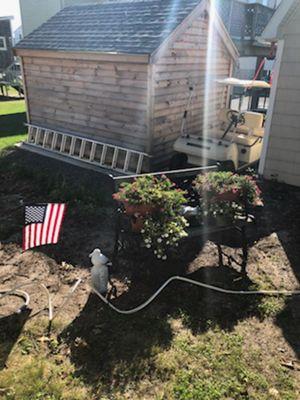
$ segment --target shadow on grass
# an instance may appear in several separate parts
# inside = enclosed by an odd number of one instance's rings
[[[24,124],[26,121],[26,114],[27,113],[23,112],[21,113],[2,115],[0,115],[0,138],[2,138],[19,135],[20,134],[24,134],[26,131],[26,127],[25,129]]]
[[[264,183],[264,188],[263,192],[265,205],[259,222],[259,228],[256,233],[261,237],[267,236],[275,232],[288,259],[293,273],[299,283],[298,288],[300,288],[300,192],[300,188],[269,181]],[[285,308],[276,316],[276,323],[281,329],[283,335],[300,359],[300,295],[286,298]]]
[[[251,316],[259,315],[258,305],[262,299],[258,296],[250,296],[226,295],[181,282],[172,282],[156,299],[148,308],[136,314],[127,316],[120,315],[107,308],[95,295],[91,294],[85,306],[77,317],[66,329],[61,335],[61,339],[69,344],[71,351],[71,358],[77,369],[77,373],[86,381],[93,384],[102,384],[109,392],[114,385],[121,388],[146,376],[151,376],[151,365],[157,354],[170,347],[173,338],[172,319],[179,318],[184,326],[190,329],[196,334],[204,333],[213,326],[217,326],[229,331],[233,330],[237,323]],[[152,273],[146,273],[133,274],[128,292],[123,293],[113,300],[114,305],[122,310],[131,309],[142,303],[152,295],[169,277],[183,272],[182,263],[169,262],[169,266],[157,263],[152,265]],[[187,276],[192,279],[234,290],[247,290],[254,287],[253,282],[235,270],[227,267],[205,266]],[[186,260],[186,268],[191,258],[196,257],[204,244],[199,242],[198,248],[194,243]],[[158,269],[160,273],[154,273],[154,269]]]
[[[21,97],[17,95],[15,96],[6,96],[0,95],[0,102],[4,102],[15,101],[21,100],[19,101],[26,99],[23,97]]]
[[[231,332],[238,323],[251,317],[265,318],[260,306],[264,298],[258,295],[251,296],[229,295],[215,292],[188,284],[173,281],[148,308],[132,316],[121,316],[108,309],[92,294],[86,305],[75,320],[62,334],[61,338],[71,346],[71,358],[77,368],[77,373],[88,382],[102,384],[109,391],[114,384],[122,387],[141,378],[151,370],[151,363],[156,354],[171,346],[172,336],[172,318],[180,318],[182,324],[196,334],[200,334],[215,326]],[[131,276],[127,270],[122,275],[122,265],[118,278],[123,281],[128,274],[131,281],[129,292],[121,295],[113,301],[114,305],[122,309],[130,309],[144,302],[171,276],[184,274],[190,262],[195,259],[205,245],[199,240],[184,248],[177,259],[163,264],[148,260],[148,267],[144,272],[140,262],[133,264],[129,267],[135,269]],[[242,276],[236,269],[209,264],[188,275],[189,278],[227,289],[238,291],[256,290],[258,286],[248,277]],[[297,354],[299,354],[300,320],[300,296],[287,300],[286,307],[276,318],[276,322],[281,328],[285,337]],[[252,227],[249,233],[248,243],[251,247],[258,240],[268,236],[288,222],[283,214],[278,218],[278,210],[267,205],[266,209],[259,212],[257,225]],[[227,233],[216,238],[217,242],[239,248],[238,240]],[[286,249],[287,253],[296,255],[291,264],[299,280],[299,251],[292,242],[293,249]],[[282,206],[282,198],[275,196],[275,202]],[[269,205],[274,201],[268,199]],[[143,259],[148,259],[146,253]]]
[[[19,314],[14,314],[4,317],[0,319],[0,370],[6,367],[6,362],[9,356],[11,351],[19,337],[28,318],[31,312],[32,311],[28,309]]]
[[[300,360],[300,295],[286,299],[285,307],[283,311],[277,315],[276,321],[277,325],[281,328],[284,336],[299,358]],[[293,223],[288,225],[287,230],[284,231],[284,235],[279,232],[278,236],[292,267],[294,273],[299,283],[298,287],[300,291],[300,206],[297,207],[298,213],[294,215],[294,219]]]

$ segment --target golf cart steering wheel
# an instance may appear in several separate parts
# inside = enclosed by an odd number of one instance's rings
[[[245,118],[244,113],[240,113],[239,111],[233,110],[229,110],[226,115],[229,122],[233,124],[236,128],[237,125],[244,125],[245,123]]]
[[[228,119],[229,125],[221,138],[221,140],[225,139],[226,136],[230,130],[234,127],[236,128],[239,124],[245,124],[245,118],[244,113],[241,113],[235,110],[229,110],[226,115],[227,119]]]

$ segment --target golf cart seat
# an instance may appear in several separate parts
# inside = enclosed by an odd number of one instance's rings
[[[263,114],[254,112],[253,112],[248,111],[244,113],[245,124],[243,125],[239,125],[236,129],[236,133],[258,137],[263,137],[264,135],[264,130],[263,125],[264,119]]]
[[[256,141],[257,137],[263,137],[264,133],[263,123],[264,119],[263,114],[259,113],[247,111],[243,114],[245,122],[243,125],[239,125],[235,128],[233,127],[227,134],[226,139],[232,142],[232,140],[238,144],[247,145],[251,145]],[[220,126],[221,130],[215,130],[209,134],[215,138],[221,138],[228,124],[228,116],[229,109],[224,108],[220,110],[219,115]]]
[[[228,139],[234,142],[239,145],[247,146],[251,146],[255,144],[257,142],[258,136],[251,135],[240,133],[239,134],[230,132],[228,135]]]

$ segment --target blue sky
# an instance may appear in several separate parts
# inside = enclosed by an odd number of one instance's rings
[[[20,13],[19,6],[19,0],[0,0],[0,17],[3,16],[13,16],[14,18],[12,21],[12,27],[14,31],[17,28],[21,25]]]

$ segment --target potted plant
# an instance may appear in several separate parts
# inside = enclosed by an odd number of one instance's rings
[[[218,172],[211,172],[198,176],[194,182],[194,187],[200,196],[201,197],[205,197],[212,201],[221,202],[237,202],[246,201],[250,204],[253,205],[259,201],[261,192],[252,176],[234,174],[231,172],[220,171]]]
[[[194,186],[200,197],[200,201],[203,214],[206,218],[213,218],[220,225],[225,225],[242,215],[244,211],[245,206],[256,205],[260,200],[260,191],[253,177],[246,175],[241,175],[220,171],[218,172],[211,172],[198,176],[194,182]]]
[[[239,195],[238,189],[233,180],[234,173],[221,171],[219,172],[210,172],[202,175],[198,175],[194,183],[194,187],[201,197],[206,197],[213,201],[233,201],[238,199]]]
[[[144,216],[155,211],[157,209],[158,203],[159,197],[158,199],[159,182],[155,177],[151,176],[144,176],[136,179],[132,182],[126,182],[121,185],[119,192],[113,194],[113,198],[123,204],[127,215],[133,215],[138,214]]]
[[[144,243],[147,248],[151,249],[157,258],[165,260],[168,248],[176,246],[181,238],[187,235],[185,229],[188,225],[186,219],[180,215],[182,204],[186,203],[185,192],[180,189],[165,176],[159,178],[147,175],[136,179],[132,182],[123,184],[118,192],[113,195],[114,199],[123,203],[126,212],[130,217],[133,231],[137,232],[141,232]]]
[[[146,248],[151,249],[153,253],[158,259],[165,260],[167,259],[167,251],[173,247],[177,247],[179,241],[188,235],[186,229],[189,225],[187,221],[184,217],[179,214],[170,216],[167,214],[163,214],[156,217],[146,217],[143,228],[141,231],[142,235]]]
[[[188,235],[186,229],[189,225],[186,219],[181,214],[183,204],[186,204],[185,192],[178,188],[168,180],[169,184],[163,188],[165,189],[161,192],[160,201],[160,210],[159,212],[147,217],[145,220],[144,226],[141,232],[146,247],[152,250],[154,255],[159,259],[166,260],[168,250],[172,248],[177,247],[180,240]]]

